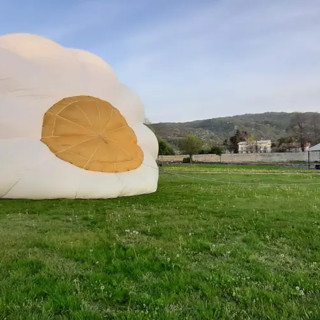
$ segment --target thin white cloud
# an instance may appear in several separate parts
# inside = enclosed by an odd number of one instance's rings
[[[179,0],[173,1],[165,0],[157,2],[149,0],[123,1],[88,0],[82,1],[58,2],[60,6],[52,7],[55,11],[45,19],[41,18],[32,26],[31,31],[50,37],[66,46],[77,47],[91,51],[99,55],[111,64],[121,80],[139,93],[145,103],[147,115],[152,121],[182,121],[251,112],[278,111],[320,111],[320,25],[318,21],[320,14],[320,1],[316,0],[215,0]],[[44,2],[38,2],[40,7],[45,10]]]
[[[157,26],[146,30],[129,39],[130,48],[134,47],[133,54],[123,65],[117,65],[121,75],[139,91],[145,101],[149,117],[155,121],[188,120],[210,117],[250,112],[279,111],[283,110],[320,111],[320,46],[318,41],[320,30],[317,18],[320,12],[319,2],[309,2],[309,6],[301,1],[264,2],[256,1],[232,1],[233,7],[230,1],[222,1],[218,6],[214,4],[193,12],[186,12],[184,18],[167,20],[164,27]],[[195,28],[190,32],[190,25]]]

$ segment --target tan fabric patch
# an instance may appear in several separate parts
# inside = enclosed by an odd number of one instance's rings
[[[138,168],[143,161],[143,153],[141,149],[137,144],[137,139],[135,134],[119,111],[108,102],[91,96],[76,96],[63,99],[51,107],[44,115],[41,141],[46,144],[53,153],[59,158],[76,166],[87,170],[103,172],[125,172]]]

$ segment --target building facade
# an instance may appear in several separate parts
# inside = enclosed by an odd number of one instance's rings
[[[271,152],[272,143],[271,140],[261,140],[257,141],[243,141],[238,143],[238,152],[243,154],[244,153],[267,153]]]

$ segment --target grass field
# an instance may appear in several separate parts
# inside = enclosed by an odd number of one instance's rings
[[[320,319],[320,175],[303,173],[299,174],[292,170],[263,167],[236,167],[214,166],[166,166],[166,173],[161,173],[158,190],[155,194],[108,200],[56,200],[46,201],[0,200],[0,319],[230,319]],[[203,170],[211,172],[190,172]]]

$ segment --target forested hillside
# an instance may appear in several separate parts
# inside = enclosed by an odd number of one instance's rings
[[[178,141],[189,133],[193,133],[199,136],[203,141],[215,143],[221,143],[226,139],[230,138],[234,134],[236,130],[244,131],[258,139],[269,139],[276,141],[280,138],[296,135],[297,131],[295,127],[299,125],[299,118],[301,118],[303,123],[300,123],[303,127],[303,130],[308,131],[308,135],[312,140],[320,138],[320,113],[300,113],[269,112],[260,114],[247,114],[228,117],[215,118],[211,119],[180,123],[156,123],[152,124],[157,136],[163,138],[173,145],[177,145]]]

